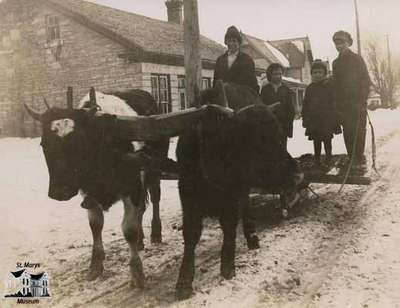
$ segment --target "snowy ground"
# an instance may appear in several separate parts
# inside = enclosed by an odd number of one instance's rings
[[[400,180],[400,159],[398,155],[400,148],[400,111],[371,111],[378,145],[378,162],[381,178],[371,174],[376,181],[368,187],[347,186],[341,195],[336,195],[337,185],[313,186],[324,200],[313,199],[296,208],[289,220],[270,223],[267,206],[254,208],[259,218],[259,233],[262,249],[249,252],[239,231],[236,263],[237,267],[236,276],[232,281],[224,281],[218,276],[221,232],[214,220],[207,220],[197,254],[197,272],[194,285],[196,293],[191,299],[180,303],[174,302],[174,288],[183,249],[181,232],[172,227],[181,221],[179,199],[175,181],[163,181],[162,186],[161,215],[163,224],[163,245],[151,246],[147,240],[145,251],[141,253],[147,278],[147,288],[143,291],[129,289],[129,273],[127,269],[128,249],[120,229],[122,207],[118,203],[106,214],[104,232],[106,256],[104,276],[90,283],[84,279],[90,258],[91,237],[85,211],[80,208],[80,196],[63,203],[51,200],[47,197],[48,175],[38,139],[0,139],[0,166],[0,280],[5,280],[10,270],[15,270],[16,262],[33,262],[41,264],[41,268],[50,274],[51,300],[41,302],[40,307],[152,307],[157,306],[200,307],[400,307]],[[289,151],[295,156],[312,151],[312,143],[306,140],[300,121],[295,122],[295,137],[289,141]],[[334,138],[334,153],[344,153],[342,136]],[[150,232],[151,210],[145,214],[145,231],[147,238]],[[1,298],[0,307],[16,306],[15,300]]]

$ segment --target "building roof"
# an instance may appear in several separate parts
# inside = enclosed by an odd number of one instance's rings
[[[44,0],[48,5],[66,15],[76,20],[82,24],[115,40],[129,48],[135,49],[151,55],[162,55],[182,58],[184,55],[184,43],[183,26],[178,24],[151,18],[136,14],[81,0]],[[200,44],[200,53],[203,60],[214,62],[218,56],[225,52],[225,48],[216,42],[201,35]]]
[[[307,58],[308,58],[309,62],[313,62],[313,59],[310,41],[308,37],[299,37],[297,38],[292,38],[279,40],[275,40],[269,41],[272,45],[281,51],[289,61],[291,67],[303,67]]]
[[[279,63],[283,66],[285,67],[289,67],[290,65],[289,61],[286,57],[282,52],[267,41],[242,33],[244,40],[260,54],[260,56],[268,62],[266,63]],[[256,61],[260,63],[262,62],[258,61]]]
[[[37,280],[41,279],[45,272],[41,272],[43,273],[35,274],[31,274],[30,277],[31,275],[31,279],[36,280]]]
[[[23,269],[18,271],[12,272],[11,273],[15,278],[19,278],[25,270],[26,269]]]

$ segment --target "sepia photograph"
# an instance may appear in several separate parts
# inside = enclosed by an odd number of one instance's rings
[[[308,307],[313,308],[400,308],[400,0],[0,0],[0,307],[115,308],[135,307],[220,308]]]

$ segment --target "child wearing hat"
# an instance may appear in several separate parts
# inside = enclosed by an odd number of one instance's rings
[[[282,82],[282,78],[284,70],[283,66],[278,63],[273,63],[267,68],[266,73],[268,83],[262,87],[261,94],[261,98],[264,104],[271,105],[280,102],[280,106],[276,109],[275,114],[280,124],[283,131],[283,140],[282,140],[285,150],[287,147],[287,139],[292,138],[293,134],[293,124],[295,112],[294,106],[292,100],[291,90]]]
[[[333,94],[333,89],[331,83],[327,78],[327,67],[320,59],[313,62],[311,69],[312,82],[306,89],[305,96],[303,102],[302,115],[303,127],[306,128],[305,134],[314,144],[314,156],[316,164],[320,164],[320,157],[323,143],[324,145],[327,163],[329,163],[332,157],[332,141],[333,135],[341,133],[340,127],[338,123],[336,107],[335,106]]]

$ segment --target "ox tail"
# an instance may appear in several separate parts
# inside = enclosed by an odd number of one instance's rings
[[[146,172],[145,170],[141,170],[140,173],[141,190],[142,192],[141,197],[141,201],[143,204],[145,208],[146,208],[149,202],[149,186],[146,180]]]

